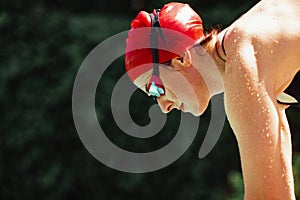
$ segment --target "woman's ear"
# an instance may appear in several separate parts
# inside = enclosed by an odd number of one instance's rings
[[[182,57],[177,57],[172,59],[171,62],[172,66],[178,71],[183,70],[183,68],[187,68],[192,66],[191,54],[189,50],[187,50],[183,53]]]

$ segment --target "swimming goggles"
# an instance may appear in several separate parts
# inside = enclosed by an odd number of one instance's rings
[[[152,75],[148,84],[146,84],[146,92],[147,90],[149,96],[153,96],[155,98],[165,95],[165,89],[161,80],[159,76],[159,61],[158,36],[160,35],[163,40],[167,45],[167,42],[160,25],[158,15],[160,11],[159,9],[158,9],[153,12],[156,14],[150,13],[151,23],[151,31],[150,35],[151,41],[152,60],[153,66],[153,71]]]

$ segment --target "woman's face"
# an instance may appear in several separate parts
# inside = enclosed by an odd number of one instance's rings
[[[200,73],[191,65],[187,67],[183,67],[182,62],[185,62],[181,59],[175,60],[174,61],[175,57],[168,66],[164,65],[159,65],[160,78],[165,88],[165,95],[157,98],[157,101],[163,113],[167,113],[174,109],[182,110],[184,112],[189,112],[196,116],[201,115],[206,109],[208,105],[210,99],[210,95],[207,86],[204,81]],[[136,79],[135,84],[141,89],[147,93],[145,87],[148,84],[152,74],[152,70],[150,70],[145,73]]]

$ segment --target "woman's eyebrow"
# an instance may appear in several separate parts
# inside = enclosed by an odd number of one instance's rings
[[[170,65],[172,61],[172,59],[167,61],[159,64],[162,64],[160,65],[170,66]]]

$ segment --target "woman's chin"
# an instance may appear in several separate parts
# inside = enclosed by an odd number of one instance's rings
[[[197,117],[203,114],[206,110],[208,106],[208,104],[204,105],[201,105],[203,106],[197,105],[193,107],[190,107],[186,105],[181,106],[179,110],[180,110],[185,113],[190,113],[195,116]]]
[[[197,117],[203,114],[203,112],[191,112],[191,114]]]
[[[190,111],[191,110],[186,110],[182,112],[186,113],[190,113],[195,116],[197,117],[203,114],[204,110],[202,113],[200,110],[196,110]]]
[[[208,106],[203,106],[205,107],[200,107],[199,109],[195,109],[195,111],[194,111],[189,112],[195,116],[197,116],[197,117],[202,115],[206,110]]]

